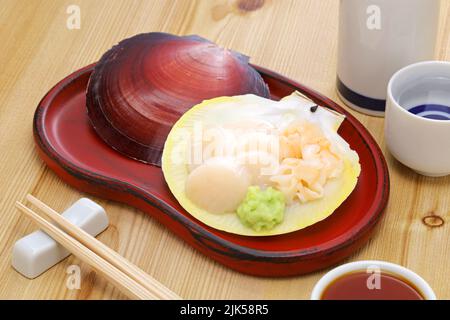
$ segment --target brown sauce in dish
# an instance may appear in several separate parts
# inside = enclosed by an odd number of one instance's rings
[[[369,289],[367,280],[375,275],[361,271],[344,275],[332,282],[324,291],[321,298],[323,300],[424,300],[424,298],[420,292],[415,286],[405,279],[386,273],[379,273],[379,286]]]

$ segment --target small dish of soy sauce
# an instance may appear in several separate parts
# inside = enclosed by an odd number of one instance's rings
[[[421,277],[412,271],[399,265],[382,261],[368,260],[349,263],[340,266],[333,269],[327,273],[318,281],[313,290],[311,297],[312,300],[436,300],[436,296],[429,284]]]

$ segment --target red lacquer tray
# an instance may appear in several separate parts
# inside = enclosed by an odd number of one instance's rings
[[[233,235],[213,229],[201,223],[184,211],[171,194],[165,182],[160,168],[133,160],[123,156],[107,146],[91,128],[86,114],[85,95],[87,82],[94,65],[90,65],[68,76],[51,89],[39,104],[34,117],[34,135],[40,155],[50,168],[65,181],[79,190],[105,198],[128,204],[149,214],[195,248],[222,264],[240,272],[261,276],[286,276],[302,274],[329,266],[348,256],[366,242],[387,204],[389,192],[389,177],[385,160],[377,144],[365,128],[352,116],[331,100],[301,85],[263,68],[255,66],[268,84],[275,100],[298,90],[319,104],[333,109],[348,116],[340,128],[340,133],[359,154],[362,170],[357,186],[349,198],[327,219],[303,230],[279,236],[263,237],[249,237]]]

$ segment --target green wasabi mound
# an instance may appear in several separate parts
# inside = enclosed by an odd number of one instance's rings
[[[283,193],[270,187],[262,191],[259,186],[249,186],[245,199],[240,205],[237,210],[237,215],[242,223],[247,226],[258,232],[264,230],[268,230],[272,229],[283,220],[285,207],[285,201]]]

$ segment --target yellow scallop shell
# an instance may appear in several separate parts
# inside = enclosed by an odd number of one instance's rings
[[[348,148],[349,156],[344,158],[344,170],[340,177],[330,180],[326,183],[323,198],[305,203],[296,203],[286,206],[284,220],[272,229],[258,232],[242,224],[236,213],[215,214],[207,212],[190,201],[185,192],[185,185],[189,172],[188,166],[184,160],[188,157],[186,153],[188,140],[185,136],[193,132],[196,121],[200,121],[206,124],[219,124],[232,119],[235,110],[241,120],[245,116],[254,117],[254,107],[262,108],[275,102],[270,100],[251,95],[230,97],[221,97],[205,101],[195,106],[183,115],[173,127],[165,143],[162,159],[162,168],[166,182],[171,191],[182,207],[192,216],[211,227],[231,233],[248,236],[266,236],[283,234],[299,230],[312,225],[330,216],[345,200],[355,188],[360,171],[359,159],[356,153]],[[330,125],[336,132],[341,119],[338,124],[332,122]],[[239,107],[248,106],[248,112],[241,112]],[[299,97],[299,101],[306,105],[304,99]],[[292,95],[288,98],[292,101]]]

